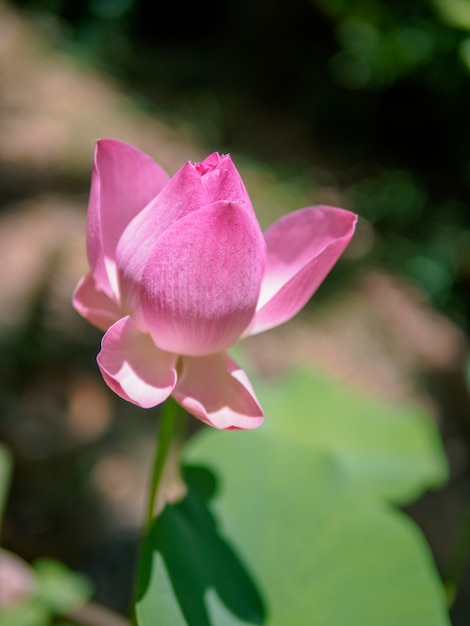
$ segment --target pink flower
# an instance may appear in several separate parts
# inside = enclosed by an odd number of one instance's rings
[[[273,224],[263,235],[242,180],[229,155],[212,154],[200,163],[187,163],[171,178],[149,157],[132,146],[116,140],[98,140],[95,152],[87,225],[87,250],[91,271],[79,282],[74,295],[74,307],[92,324],[105,331],[97,361],[105,381],[119,396],[145,409],[160,404],[170,395],[189,412],[210,425],[222,429],[247,429],[261,425],[263,414],[246,374],[226,352],[239,338],[261,332],[285,322],[297,313],[314,293],[344,250],[353,234],[357,216],[347,211],[325,206],[310,207],[288,214]]]

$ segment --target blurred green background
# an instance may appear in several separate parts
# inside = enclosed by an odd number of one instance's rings
[[[246,342],[247,361],[264,377],[281,374],[297,363],[319,368],[389,402],[416,399],[427,404],[440,427],[451,470],[449,485],[408,508],[430,540],[439,569],[444,572],[469,490],[470,407],[467,358],[470,309],[470,4],[467,0],[318,0],[156,3],[149,0],[22,0],[0,4],[0,252],[4,268],[0,294],[0,437],[14,453],[15,470],[3,535],[7,547],[29,559],[47,555],[57,557],[92,576],[99,600],[124,612],[127,605],[146,474],[155,432],[154,412],[142,412],[117,400],[103,385],[94,363],[101,335],[77,318],[69,303],[74,284],[86,269],[84,221],[94,140],[103,135],[124,139],[147,151],[172,174],[186,159],[198,160],[213,150],[232,152],[264,227],[285,212],[316,203],[339,205],[361,215],[357,234],[344,257],[301,318],[278,330]],[[469,623],[470,574],[468,568],[451,615],[456,626]]]
[[[466,328],[469,320],[470,276],[470,130],[467,117],[470,106],[470,8],[467,0],[424,0],[387,2],[376,0],[323,0],[207,2],[202,6],[189,2],[156,4],[150,0],[21,0],[15,4],[31,11],[49,11],[60,21],[63,48],[118,78],[146,108],[158,114],[183,119],[196,126],[207,145],[247,155],[272,166],[284,177],[293,177],[301,184],[327,184],[345,193],[351,207],[373,226],[376,237],[368,258],[400,272],[425,291],[436,304]]]

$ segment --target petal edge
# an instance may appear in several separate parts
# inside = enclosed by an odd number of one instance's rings
[[[177,359],[177,355],[162,351],[155,346],[150,336],[138,330],[130,317],[126,316],[115,323],[103,337],[101,350],[97,357],[97,362],[104,379],[110,388],[118,395],[124,399],[143,408],[150,408],[159,404],[166,400],[171,393],[176,383],[177,378],[175,366]]]
[[[317,206],[302,209],[286,215],[272,225],[265,233],[265,239],[267,246],[267,262],[256,313],[242,336],[257,334],[288,321],[304,306],[318,288],[337,261],[353,236],[357,219],[356,215],[346,210],[325,206]]]
[[[72,302],[75,309],[89,322],[98,328],[105,331],[122,316],[120,308],[116,302],[103,292],[97,289],[96,283],[93,274],[89,273],[80,280],[75,289]]]
[[[117,139],[99,139],[96,143],[94,157],[87,223],[87,248],[89,261],[99,288],[109,294],[118,295],[117,279],[115,265],[117,244],[126,226],[160,191],[170,179],[162,168],[143,152],[131,145]]]
[[[227,353],[218,353],[209,356],[201,357],[183,357],[181,370],[178,382],[172,394],[175,400],[190,413],[202,421],[218,429],[229,430],[239,430],[252,429],[260,426],[263,420],[263,413],[248,378],[245,373]]]

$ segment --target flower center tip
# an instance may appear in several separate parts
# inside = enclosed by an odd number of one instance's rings
[[[194,164],[196,171],[202,176],[218,168],[218,167],[226,155],[220,155],[218,152],[214,152],[201,162]]]

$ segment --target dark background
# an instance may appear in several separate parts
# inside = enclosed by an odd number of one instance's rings
[[[21,0],[15,4],[31,11],[52,11],[66,28],[63,46],[120,79],[153,111],[195,120],[210,146],[246,154],[301,177],[314,178],[312,164],[347,194],[354,209],[375,227],[378,237],[371,253],[372,260],[406,275],[429,295],[434,303],[467,329],[469,316],[470,237],[469,233],[470,171],[470,22],[466,0],[446,1],[313,0],[214,2],[176,2],[156,3],[149,0]]]

